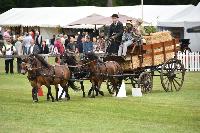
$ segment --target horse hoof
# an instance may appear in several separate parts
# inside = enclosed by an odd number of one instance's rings
[[[109,94],[115,94],[111,91],[109,91]]]
[[[67,101],[70,100],[70,97],[67,97]]]
[[[33,100],[33,103],[37,103],[39,101],[37,100]]]
[[[54,98],[53,100],[52,98],[52,102],[55,102]]]
[[[103,96],[104,96],[104,92],[103,91],[99,91],[99,94]]]
[[[93,95],[91,96],[89,97],[91,98],[95,98],[95,96]]]

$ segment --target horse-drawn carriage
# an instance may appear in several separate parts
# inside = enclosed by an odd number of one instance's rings
[[[49,94],[54,102],[54,99],[51,93],[51,89],[50,85],[56,85],[56,92],[59,92],[57,85],[61,84],[63,88],[63,92],[66,91],[66,97],[70,99],[68,92],[68,87],[66,86],[66,82],[70,86],[75,90],[78,90],[74,84],[75,81],[80,81],[84,97],[85,95],[83,83],[83,80],[90,80],[92,86],[88,93],[89,96],[93,97],[96,95],[93,93],[104,95],[103,91],[101,91],[101,86],[102,82],[107,81],[107,88],[110,94],[118,93],[123,80],[130,80],[133,87],[141,87],[143,93],[147,93],[152,91],[153,85],[153,76],[160,76],[161,83],[165,91],[172,91],[174,90],[179,91],[183,85],[185,73],[185,69],[181,61],[176,58],[176,54],[178,50],[177,47],[178,41],[172,38],[164,40],[165,39],[161,38],[162,41],[157,42],[147,41],[147,43],[140,43],[142,42],[140,38],[134,42],[136,43],[128,47],[129,50],[125,58],[120,56],[116,56],[106,55],[106,54],[102,57],[103,61],[99,59],[99,56],[93,53],[89,53],[85,55],[84,60],[77,62],[75,56],[66,54],[62,57],[63,66],[53,66],[44,61],[44,59],[37,55],[33,55],[29,56],[23,65],[24,70],[28,71],[28,77],[31,82],[34,88],[38,88],[42,85],[46,85],[48,89],[47,99],[49,99]],[[57,93],[56,94],[56,100],[60,98]]]
[[[183,65],[180,60],[177,59],[177,55],[176,55],[178,50],[177,43],[178,45],[179,41],[171,38],[171,40],[162,41],[162,42],[143,44],[140,44],[140,40],[136,41],[136,44],[129,47],[129,51],[125,58],[120,56],[106,56],[103,61],[115,61],[119,63],[123,69],[123,74],[121,75],[112,75],[115,76],[121,77],[126,80],[130,78],[132,86],[135,87],[141,87],[143,93],[151,92],[153,87],[153,77],[156,76],[160,76],[161,83],[165,91],[173,91],[174,88],[177,92],[178,91],[180,90],[182,86],[184,81],[185,69]],[[107,83],[107,85],[108,89],[109,89],[113,88],[111,84]]]

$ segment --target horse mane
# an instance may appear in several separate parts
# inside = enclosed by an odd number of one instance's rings
[[[95,60],[99,62],[102,62],[97,55],[98,54],[93,53],[95,52],[89,52],[91,53],[87,53],[86,55],[90,60],[91,61]]]
[[[76,56],[71,55],[68,55],[66,52],[62,57],[61,61],[64,63],[67,63],[69,65],[74,65],[74,67],[77,63],[77,61],[75,57]]]
[[[42,63],[42,65],[48,68],[52,65],[48,64],[47,60],[46,62],[45,59],[43,57],[37,54],[33,55]]]

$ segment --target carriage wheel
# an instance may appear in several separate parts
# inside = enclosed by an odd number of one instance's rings
[[[166,61],[163,65],[161,69],[161,75],[160,73],[161,83],[163,87],[166,92],[171,91],[173,91],[174,88],[176,91],[179,91],[181,88],[183,84],[184,80],[185,70],[184,66],[181,62],[180,60],[173,58],[171,60],[170,58],[167,62]]]
[[[142,93],[150,93],[152,90],[153,85],[152,76],[150,73],[146,72],[142,72],[139,77],[138,81],[138,85],[140,86]]]

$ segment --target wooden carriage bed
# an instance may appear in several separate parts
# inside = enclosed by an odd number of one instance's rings
[[[132,47],[129,47],[126,58],[124,58],[120,56],[110,56],[105,58],[106,61],[110,60],[115,61],[116,61],[121,65],[124,70],[124,72],[129,72],[133,70],[147,67],[154,66],[162,65],[163,63],[172,58],[176,57],[177,48],[178,40],[174,39],[168,41],[151,44],[144,44],[141,46],[136,46],[136,47],[133,52],[130,53]]]

